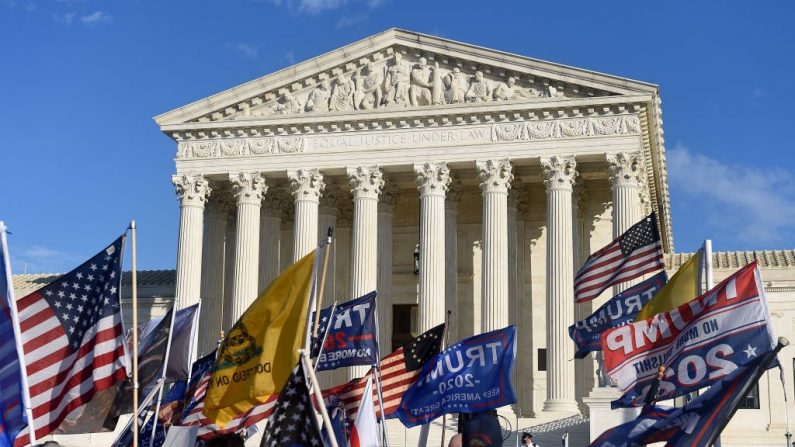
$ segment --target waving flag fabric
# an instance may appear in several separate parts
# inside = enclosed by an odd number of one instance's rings
[[[321,371],[356,365],[365,365],[370,366],[378,361],[378,351],[375,326],[375,320],[376,292],[374,291],[359,298],[338,305],[334,308],[333,317],[331,307],[320,310],[319,318],[319,337],[313,339],[312,348],[313,358],[317,358],[317,370]],[[328,330],[321,350],[317,340],[325,331],[328,326]]]
[[[219,349],[218,360],[207,390],[204,405],[204,415],[213,423],[222,428],[234,418],[267,401],[271,395],[279,392],[286,382],[299,358],[298,350],[304,346],[304,333],[312,284],[315,252],[313,251],[282,272],[250,306],[230,329]]]
[[[623,234],[601,249],[590,256],[575,276],[575,301],[579,303],[593,300],[609,287],[619,284],[658,270],[664,267],[662,245],[657,226],[656,215],[653,213],[631,227]]]
[[[121,259],[124,235],[75,270],[64,275],[54,282],[17,301],[22,341],[33,414],[36,438],[39,439],[55,430],[70,412],[91,401],[95,393],[111,387],[128,376],[128,360],[121,318],[119,292],[122,266]],[[26,430],[18,435],[15,445],[24,445],[29,442]]]
[[[605,360],[605,367],[611,379],[624,394],[619,400],[613,402],[614,407],[640,406],[645,404],[647,393],[660,365],[666,366],[665,376],[660,383],[660,400],[670,399],[702,388],[731,375],[743,366],[772,349],[774,342],[765,293],[756,263],[752,263],[740,270],[700,297],[669,312],[659,314],[652,318],[609,330],[601,337]]]
[[[26,426],[26,421],[22,393],[22,378],[15,332],[13,327],[12,314],[14,310],[11,305],[15,300],[13,288],[12,277],[6,234],[6,228],[4,223],[0,220],[0,337],[4,342],[0,350],[0,447],[7,447],[12,445],[15,437]]]
[[[696,298],[700,292],[699,275],[703,253],[699,251],[680,267],[667,284],[647,303],[643,307],[636,317],[638,321],[647,319],[659,313],[669,311]]]
[[[626,324],[635,320],[635,316],[650,299],[666,285],[667,275],[664,270],[652,277],[620,293],[609,300],[591,315],[569,327],[569,335],[575,343],[577,350],[574,358],[584,358],[589,352],[601,350],[601,334],[608,329]]]
[[[387,419],[397,417],[396,412],[404,393],[416,380],[426,362],[441,351],[442,338],[446,324],[442,324],[427,331],[382,359],[381,364],[381,373],[382,391],[384,399],[384,417]],[[323,391],[324,397],[334,395],[339,396],[346,408],[346,415],[350,421],[355,419],[367,381],[374,373],[372,368],[363,378],[354,379],[345,384]],[[373,390],[373,398],[376,409],[376,414],[380,416],[380,405],[377,393]]]
[[[276,403],[273,415],[263,435],[262,446],[288,446],[292,447],[311,446],[321,447],[322,443],[322,436],[320,432],[320,428],[311,399],[302,362],[299,361],[281,392]]]
[[[516,400],[511,383],[511,372],[516,353],[515,337],[516,333],[515,325],[506,328],[485,333],[464,339],[429,360],[416,380],[404,395],[397,412],[402,423],[407,427],[428,423],[444,414],[457,413],[474,413],[497,408],[514,403]]]

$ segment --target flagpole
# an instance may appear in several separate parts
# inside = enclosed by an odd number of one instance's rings
[[[27,368],[25,361],[20,328],[13,282],[11,282],[8,288],[8,292],[9,310],[12,322],[18,359],[20,364],[22,396],[27,418],[29,439],[31,446],[36,444],[35,428],[30,397],[30,390],[28,382]],[[4,263],[6,271],[5,273],[8,281],[13,281],[12,273],[10,263],[10,255],[8,252],[8,247],[5,224],[0,220],[0,243],[3,247]]]
[[[132,253],[131,260],[131,271],[132,319],[132,325],[133,331],[132,335],[133,379],[133,413],[135,416],[133,418],[133,447],[138,447],[139,430],[137,417],[138,411],[139,384],[138,381],[138,313],[137,290],[137,271],[136,238],[137,234],[136,225],[136,221],[132,220],[130,224],[131,236],[131,249]]]
[[[707,291],[714,287],[713,271],[712,252],[712,242],[709,238],[704,241],[705,274],[706,286]]]
[[[171,310],[171,318],[165,354],[161,376],[161,380],[165,383],[166,379],[171,346],[173,335],[174,324],[177,312],[176,303]],[[161,385],[158,395],[154,417],[157,418],[162,400],[163,388]],[[157,420],[155,420],[151,434],[149,443],[149,447],[153,447],[153,442],[156,434]]]
[[[202,300],[200,297],[198,304],[196,312],[194,316],[194,320],[192,324],[189,347],[189,358],[187,375],[186,382],[186,393],[187,391],[187,386],[190,382],[192,374],[192,366],[194,362],[199,359],[194,357],[195,351],[194,349],[197,341],[197,331],[198,323],[200,320],[201,307]]]
[[[444,346],[443,350],[447,349],[448,335],[449,331],[451,314],[451,310],[447,309],[445,330],[443,335],[442,346]],[[442,424],[441,447],[445,447],[445,442],[446,420],[446,414],[447,413],[443,414]]]
[[[309,305],[306,317],[304,350],[311,352],[311,343],[313,331],[312,329],[313,321],[313,312],[317,312],[318,308],[317,304],[317,300],[319,285],[318,277],[319,263],[319,251],[326,245],[326,241],[321,241],[315,251],[313,262],[312,275],[313,276],[311,288],[309,292]]]
[[[337,305],[337,301],[334,301],[330,312],[328,324],[327,322],[322,339],[318,339],[319,347],[317,358],[319,357],[323,350],[325,340],[328,334],[336,309]],[[315,371],[316,373],[318,365],[319,367],[319,362],[314,365]],[[315,312],[319,314],[319,309]],[[310,351],[310,357],[312,354]]]
[[[310,379],[310,393],[314,394],[318,406],[323,420],[323,423],[329,435],[329,440],[331,444],[331,447],[339,447],[337,443],[333,428],[325,406],[322,394],[317,384],[317,379],[314,371],[314,367],[311,358],[309,358],[305,350],[300,350],[300,356],[302,363],[303,361],[304,368]]]
[[[377,342],[380,340],[380,327],[378,317],[377,300],[375,300],[375,308],[373,309],[375,321],[376,331],[375,337],[376,341],[376,362],[373,366],[377,392],[379,401],[379,410],[381,422],[382,440],[384,446],[388,447],[388,435],[386,427],[386,423],[384,413],[384,403],[381,380],[381,370],[380,363],[381,359],[380,348],[380,343]]]
[[[326,248],[324,254],[322,273],[320,279],[319,289],[316,295],[315,315],[313,328],[313,336],[317,337],[319,318],[320,300],[322,300],[324,292],[327,271],[330,254],[330,248],[333,241],[333,228],[328,226],[327,237],[325,243]]]

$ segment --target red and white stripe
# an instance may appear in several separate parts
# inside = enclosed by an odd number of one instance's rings
[[[80,348],[73,353],[69,346],[69,340],[60,322],[47,302],[37,291],[17,301],[21,335],[28,380],[36,439],[47,435],[57,428],[70,412],[88,403],[95,393],[111,387],[116,383],[127,378],[126,360],[121,316],[118,312],[99,320],[96,325],[85,332]],[[14,447],[20,447],[30,443],[27,428],[17,436]]]
[[[199,425],[197,437],[207,440],[215,437],[236,432],[246,428],[270,417],[273,412],[277,402],[278,394],[274,394],[269,397],[265,403],[256,406],[245,413],[234,418],[223,428],[212,423],[203,415],[204,401],[205,394],[213,371],[208,371],[202,378],[196,388],[193,401],[198,401],[198,403],[185,418],[178,425],[187,426]]]
[[[612,243],[595,253],[591,255],[575,277],[575,301],[579,303],[593,300],[606,289],[610,286],[624,282],[658,270],[664,267],[662,245],[659,240],[635,250],[627,256],[623,255],[619,242],[621,238],[617,238]]]
[[[385,418],[393,416],[399,406],[404,393],[414,383],[421,372],[421,368],[414,371],[406,371],[404,357],[404,349],[401,347],[388,356],[381,360],[381,371],[382,391],[384,398]],[[362,378],[352,380],[345,384],[323,391],[323,396],[338,395],[342,401],[346,411],[346,417],[351,420],[355,419],[368,380],[373,374],[373,368]],[[373,386],[373,401],[375,405],[376,415],[380,415],[380,404],[377,391]]]

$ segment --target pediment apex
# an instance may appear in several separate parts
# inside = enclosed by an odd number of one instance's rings
[[[356,113],[374,109],[387,109],[510,100],[520,100],[530,102],[559,97],[563,99],[645,94],[658,94],[655,85],[504,52],[392,27],[385,31],[155,117],[155,121],[162,127],[181,124],[258,120],[296,115],[318,115],[337,112]]]

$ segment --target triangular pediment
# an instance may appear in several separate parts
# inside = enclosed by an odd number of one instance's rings
[[[654,94],[657,90],[656,86],[649,84],[475,46],[427,35],[396,29],[392,29],[158,116],[154,119],[161,125],[276,119],[299,115],[303,116],[399,110],[403,108],[450,107],[507,102],[541,102],[553,100],[596,98],[621,95]]]

